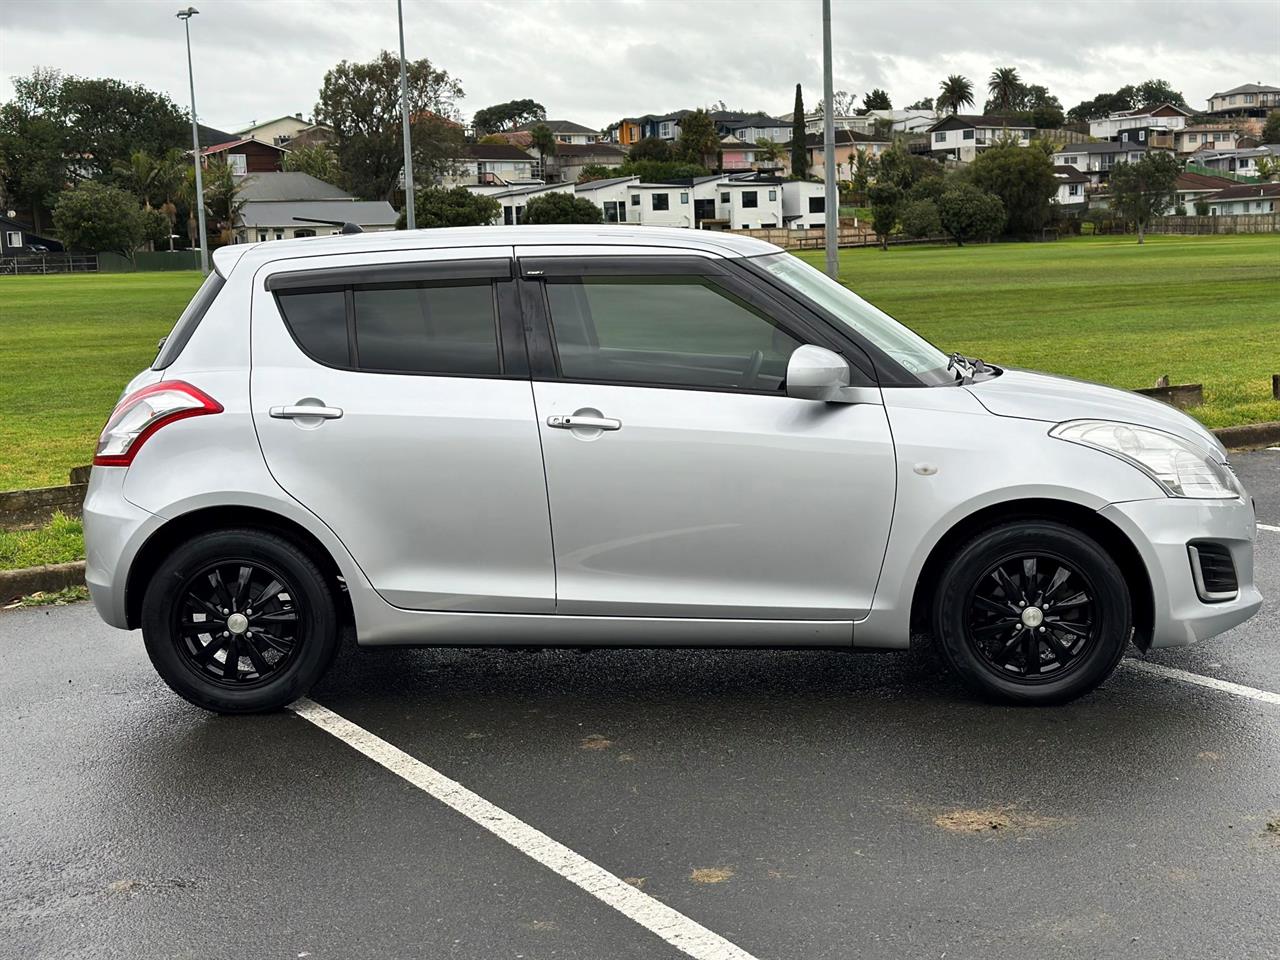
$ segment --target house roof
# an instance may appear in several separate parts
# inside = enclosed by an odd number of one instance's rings
[[[636,182],[639,178],[636,176],[609,178],[591,181],[584,183],[578,183],[574,185],[575,192],[579,193],[594,190],[610,187],[631,182]]]
[[[235,147],[253,142],[281,153],[291,152],[286,148],[282,147],[259,140],[253,137],[244,137],[202,148],[201,153],[205,156],[223,152]]]
[[[1007,127],[1013,129],[1034,129],[1034,124],[1015,119],[993,115],[963,115],[957,114],[941,118],[926,129],[930,132],[943,128],[948,124],[952,124],[946,129],[952,129],[958,126],[965,126],[977,128],[1002,128]]]
[[[545,125],[554,133],[589,134],[598,134],[600,130],[565,120],[535,120],[518,126],[513,129],[518,132],[529,132],[539,125]]]
[[[1054,152],[1054,156],[1059,156],[1078,153],[1085,154],[1099,154],[1126,153],[1132,151],[1142,151],[1148,148],[1142,143],[1124,143],[1112,141],[1102,141],[1089,143],[1077,143],[1065,145]]]
[[[513,187],[508,190],[486,194],[494,199],[512,198],[550,191],[565,192],[566,184],[560,183],[551,184],[539,183],[537,184],[529,184]]]
[[[1269,93],[1280,92],[1280,87],[1270,85],[1254,83],[1246,83],[1222,92],[1214,93],[1210,99],[1244,93]]]
[[[270,201],[354,200],[353,195],[302,171],[254,173],[238,178],[240,185],[240,197],[247,200]]]
[[[1077,182],[1089,182],[1090,178],[1073,166],[1067,165],[1054,165],[1054,175],[1068,183]]]
[[[311,201],[279,201],[253,200],[246,202],[240,216],[240,224],[246,227],[297,227],[306,225],[295,221],[295,216],[355,223],[364,226],[379,226],[394,225],[398,216],[397,212],[387,201],[360,201],[335,199]]]
[[[718,125],[730,130],[736,130],[751,127],[784,127],[788,124],[761,112],[750,114],[731,119],[723,118],[717,115],[729,112],[716,112],[711,115],[713,120]]]
[[[321,128],[327,130],[333,130],[328,125],[304,119],[298,115],[284,115],[267,121],[252,124],[237,131],[237,135],[243,136],[270,125],[286,119],[301,124],[304,128]]]
[[[1167,112],[1171,111],[1179,113],[1185,116],[1192,116],[1193,112],[1169,101],[1153,106],[1118,112],[1113,114],[1108,118],[1151,116],[1155,116],[1161,111]]]
[[[1176,182],[1176,189],[1184,191],[1205,190],[1219,190],[1230,186],[1234,186],[1236,182],[1227,178],[1211,176],[1189,171],[1184,171],[1178,175]]]
[[[198,124],[198,140],[202,148],[216,144],[228,142],[236,139],[236,134],[225,131],[202,124]]]
[[[882,143],[892,143],[890,139],[846,129],[836,129],[835,134],[835,143],[838,147],[843,144]],[[805,135],[805,146],[810,149],[824,147],[824,134],[817,133]]]
[[[491,144],[478,143],[468,145],[465,150],[464,156],[471,159],[484,160],[507,160],[530,161],[531,156],[515,144]]]
[[[620,161],[625,158],[626,152],[616,145],[598,142],[587,144],[571,144],[557,143],[555,150],[556,155],[562,157],[581,157],[590,156],[615,158]]]
[[[1280,183],[1262,183],[1260,184],[1239,184],[1225,189],[1206,198],[1211,201],[1239,200],[1263,198],[1280,199]]]

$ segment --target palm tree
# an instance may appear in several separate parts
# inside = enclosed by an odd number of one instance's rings
[[[220,231],[226,244],[234,243],[236,221],[247,201],[239,196],[244,178],[238,178],[234,176],[229,165],[224,160],[214,160],[207,165],[205,179],[205,197],[209,210],[222,225]]]
[[[184,175],[189,164],[183,151],[178,148],[172,148],[158,161],[155,182],[156,194],[161,203],[159,210],[167,217],[169,225],[169,248],[172,253],[174,246],[173,240],[177,214],[177,202],[182,198],[184,190]]]
[[[538,150],[539,158],[543,179],[546,179],[547,174],[545,161],[547,155],[554,155],[556,151],[556,139],[549,127],[544,124],[539,123],[530,130],[530,145]]]
[[[150,210],[152,206],[151,201],[156,192],[156,180],[160,169],[158,161],[145,151],[134,151],[127,162],[117,161],[114,166],[116,175],[138,198],[146,210]]]
[[[988,92],[992,107],[996,112],[1005,113],[1016,108],[1023,90],[1023,86],[1016,69],[1012,67],[997,68],[991,75],[988,84]]]
[[[973,84],[965,77],[958,75],[950,75],[942,82],[936,108],[941,112],[948,112],[953,115],[957,114],[960,108],[974,105]]]

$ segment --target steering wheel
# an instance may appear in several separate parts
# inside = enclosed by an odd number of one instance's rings
[[[751,354],[746,370],[739,385],[741,389],[751,389],[757,386],[758,377],[761,370],[764,359],[764,355],[762,351],[758,349]]]

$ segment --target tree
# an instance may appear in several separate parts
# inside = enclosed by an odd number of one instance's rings
[[[1139,244],[1144,243],[1145,228],[1152,217],[1162,215],[1176,200],[1175,184],[1179,171],[1178,164],[1172,155],[1163,151],[1151,151],[1136,162],[1116,164],[1112,169],[1109,182],[1112,196],[1112,205],[1121,215],[1135,223]]]
[[[1010,235],[1027,236],[1037,234],[1050,215],[1050,200],[1056,193],[1058,186],[1051,161],[1044,151],[1021,146],[1011,140],[1004,140],[979,155],[971,165],[973,182],[978,188],[994,195],[1002,200],[1007,218],[1006,229]]]
[[[557,149],[557,142],[554,135],[548,126],[542,123],[538,123],[530,129],[530,146],[538,151],[539,161],[543,177],[546,178],[546,156],[554,156]]]
[[[878,162],[868,149],[864,147],[856,147],[853,157],[853,175],[852,180],[855,193],[859,202],[865,202],[869,185],[870,177],[874,175],[878,167]]]
[[[588,224],[601,223],[603,219],[600,207],[584,197],[578,197],[570,193],[560,192],[542,194],[527,200],[520,223],[529,224]]]
[[[138,219],[141,241],[149,244],[152,250],[157,249],[168,240],[171,244],[171,227],[168,219],[163,211],[153,208],[147,208],[138,212]]]
[[[53,218],[59,237],[69,250],[97,253],[116,252],[131,258],[143,238],[140,207],[135,199],[125,190],[94,181],[86,181],[61,193],[54,208]]]
[[[680,122],[680,132],[676,150],[678,157],[688,163],[709,166],[714,163],[719,149],[720,140],[714,121],[706,110],[700,108],[684,116]]]
[[[766,137],[760,137],[755,140],[755,153],[758,158],[762,158],[766,163],[775,164],[781,160],[784,152],[783,145]]]
[[[671,144],[660,138],[652,136],[641,139],[633,144],[628,154],[628,159],[636,161],[646,161],[669,162],[674,158]]]
[[[607,179],[617,176],[621,176],[617,167],[612,167],[597,163],[584,165],[578,175],[577,183],[586,183],[598,180]]]
[[[864,95],[863,100],[864,108],[870,110],[888,110],[892,109],[891,99],[888,93],[881,88],[876,87]]]
[[[1256,159],[1256,167],[1258,176],[1268,182],[1274,182],[1280,179],[1280,157],[1273,157],[1261,156]]]
[[[932,176],[941,177],[944,172],[943,166],[931,158],[909,153],[900,140],[879,156],[876,177],[878,183],[889,183],[906,192],[921,179]]]
[[[974,105],[974,96],[972,83],[965,77],[953,74],[948,76],[941,84],[940,93],[937,99],[937,109],[941,112],[947,112],[953,115],[957,114],[962,107]]]
[[[223,244],[234,243],[236,225],[247,200],[241,198],[242,179],[234,176],[230,167],[225,161],[218,159],[210,162],[204,170],[203,179],[206,205],[214,220]]]
[[[792,124],[791,149],[791,168],[793,176],[802,179],[807,179],[809,175],[810,159],[808,151],[804,105],[801,84],[797,83],[796,88]]]
[[[927,199],[910,201],[902,208],[901,219],[903,230],[910,237],[917,238],[936,237],[943,231],[937,206],[934,201]]]
[[[1015,67],[1001,67],[993,71],[988,82],[988,91],[990,99],[987,106],[992,111],[998,113],[1008,113],[1021,108],[1024,95],[1024,87]]]
[[[343,178],[336,154],[327,144],[313,144],[291,149],[283,158],[283,168],[287,171],[304,173],[324,182],[334,185],[339,185]]]
[[[1052,129],[1060,127],[1065,119],[1061,104],[1057,97],[1051,94],[1047,88],[1042,85],[1029,85],[1024,90],[1023,117],[1041,129]]]
[[[118,185],[130,191],[141,203],[144,210],[151,210],[152,200],[157,196],[159,179],[161,172],[160,162],[146,152],[140,150],[133,153],[127,162],[117,161],[115,169],[115,179]]]
[[[1101,93],[1090,100],[1083,101],[1067,112],[1066,119],[1073,123],[1084,123],[1090,120],[1106,117],[1111,113],[1134,109],[1136,92],[1133,86],[1127,85],[1112,93]]]
[[[1005,209],[999,198],[985,192],[969,183],[957,183],[947,188],[936,203],[941,227],[961,247],[966,240],[990,239],[1000,234],[1005,224]]]
[[[1151,108],[1166,103],[1186,107],[1187,103],[1181,92],[1174,89],[1170,83],[1162,79],[1149,79],[1140,84],[1135,88],[1134,101],[1136,107],[1145,108]]]
[[[872,227],[881,244],[883,250],[888,250],[888,238],[897,223],[903,200],[903,191],[895,185],[879,182],[869,189],[868,196],[872,213]]]
[[[531,99],[518,99],[494,105],[475,112],[473,122],[477,136],[504,130],[512,130],[523,124],[538,120],[546,120],[546,108],[540,103]]]
[[[700,165],[685,163],[678,161],[635,160],[629,157],[611,176],[638,176],[642,182],[664,182],[708,175],[709,171]]]
[[[934,97],[923,97],[913,103],[908,105],[905,109],[912,110],[932,111],[934,108]]]
[[[473,193],[464,187],[459,186],[451,189],[432,187],[415,191],[416,227],[421,228],[434,228],[487,225],[502,217],[502,205],[492,197]],[[405,229],[406,217],[403,210],[397,222],[397,229]]]
[[[67,160],[71,156],[69,133],[58,101],[62,80],[58,71],[37,69],[28,77],[13,77],[14,98],[0,106],[0,180],[4,193],[20,205],[30,208],[36,233],[42,232],[42,212],[52,209],[59,191],[65,188],[70,177]]]
[[[188,116],[165,94],[115,79],[91,79],[67,76],[62,82],[59,98],[62,115],[69,132],[71,152],[77,158],[72,171],[88,178],[111,180],[118,163],[127,163],[133,153],[139,151],[158,157],[171,148],[190,142],[190,122]]]
[[[1273,110],[1268,115],[1262,129],[1262,142],[1265,144],[1280,144],[1280,110]]]
[[[172,251],[174,247],[174,232],[176,227],[178,210],[177,205],[182,198],[185,172],[192,167],[191,161],[181,149],[175,147],[166,152],[158,161],[158,169],[155,180],[157,193],[160,203],[160,210],[168,222],[168,247]]]
[[[384,50],[368,63],[354,63],[344,60],[326,73],[315,110],[317,121],[328,124],[335,131],[335,150],[348,188],[362,198],[393,200],[397,196],[403,164],[399,74],[399,58]],[[460,83],[443,70],[436,69],[426,58],[407,63],[409,113],[413,120],[415,173],[419,155],[419,134],[430,142],[422,145],[421,155],[433,174],[455,159],[463,143],[461,126],[452,122],[456,112],[455,102],[464,95]],[[440,156],[453,151],[455,157]]]

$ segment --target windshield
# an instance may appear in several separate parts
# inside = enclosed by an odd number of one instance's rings
[[[777,253],[752,259],[785,285],[816,304],[874,344],[923,381],[930,384],[955,383],[956,375],[948,369],[948,357],[940,350],[891,317],[825,274],[791,254]]]

